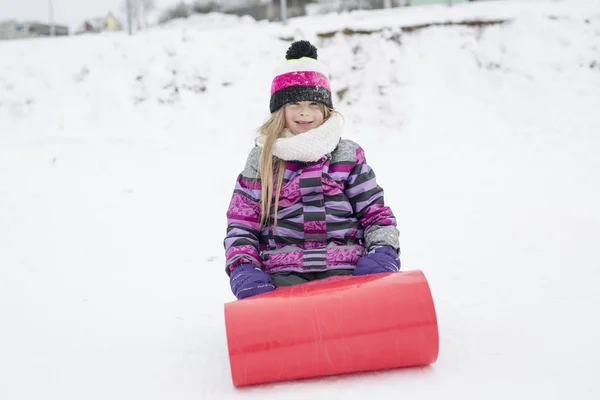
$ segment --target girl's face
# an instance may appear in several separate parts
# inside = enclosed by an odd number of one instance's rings
[[[321,125],[324,120],[324,115],[318,102],[302,101],[300,102],[290,103],[285,105],[285,123],[287,128],[294,134],[299,134],[315,128]]]

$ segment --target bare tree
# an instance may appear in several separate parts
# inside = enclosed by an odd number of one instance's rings
[[[202,14],[219,11],[220,7],[218,3],[219,0],[197,0],[191,4],[191,10],[193,13]]]
[[[162,14],[159,19],[159,23],[164,23],[171,20],[178,18],[186,18],[190,16],[191,10],[189,6],[183,1],[182,1],[174,6],[165,10]]]
[[[132,0],[125,0],[124,6],[126,11],[127,19],[128,31],[129,35],[132,35]]]
[[[137,30],[146,29],[148,26],[148,14],[155,9],[155,0],[124,0],[123,8],[127,11],[128,17],[128,21],[132,21],[131,24],[135,23]]]
[[[148,27],[148,14],[156,8],[155,1],[156,0],[137,0],[141,5],[141,9],[143,21],[146,28]]]

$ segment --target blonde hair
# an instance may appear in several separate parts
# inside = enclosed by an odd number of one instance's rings
[[[259,168],[259,172],[262,186],[261,197],[261,226],[268,226],[271,216],[271,209],[274,199],[274,212],[273,217],[275,226],[277,226],[277,218],[280,195],[283,182],[285,167],[285,161],[277,158],[272,153],[275,142],[278,139],[285,128],[285,105],[274,112],[268,120],[258,129],[258,133],[264,138],[263,147]],[[325,105],[319,103],[320,108],[326,121],[334,111]],[[274,192],[274,179],[277,178],[277,184]]]

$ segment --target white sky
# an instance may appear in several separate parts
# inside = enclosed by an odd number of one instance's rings
[[[108,14],[111,10],[116,15],[122,14],[120,10],[124,0],[21,0],[17,1],[13,0],[0,0],[0,20],[8,19],[49,21],[49,5],[52,1],[54,10],[54,18],[56,23],[74,26],[80,23],[85,19]],[[157,7],[161,8],[177,2],[177,0],[155,0]]]

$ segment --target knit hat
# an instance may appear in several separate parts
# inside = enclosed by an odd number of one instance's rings
[[[274,77],[271,88],[270,111],[272,113],[276,111],[285,104],[302,101],[313,101],[321,103],[333,109],[333,107],[330,84],[328,78],[328,69],[324,64],[317,60],[317,49],[308,41],[301,40],[291,44],[286,54],[286,62],[279,66],[274,72]]]

